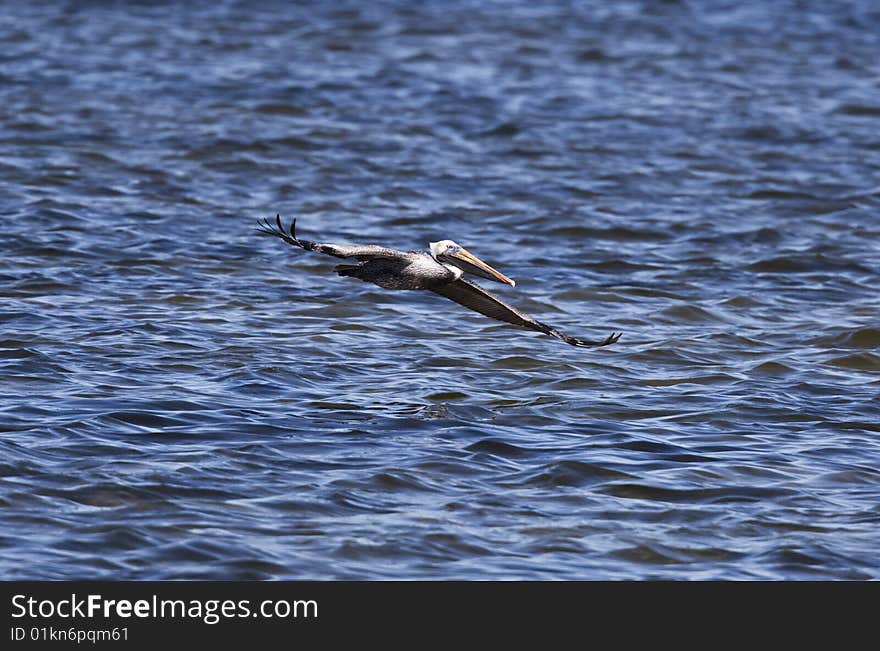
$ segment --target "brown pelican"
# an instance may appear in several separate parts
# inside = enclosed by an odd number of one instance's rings
[[[575,346],[588,347],[604,346],[616,342],[622,333],[613,333],[603,340],[591,341],[571,337],[522,313],[477,285],[462,278],[464,272],[515,287],[515,282],[491,267],[450,239],[430,243],[430,252],[404,252],[375,245],[324,244],[297,238],[295,232],[296,219],[292,220],[289,231],[285,231],[281,223],[280,216],[276,215],[275,226],[267,219],[259,222],[262,232],[275,236],[294,246],[338,257],[357,260],[358,264],[339,264],[333,269],[341,276],[350,276],[391,290],[429,290],[491,318],[553,336]]]

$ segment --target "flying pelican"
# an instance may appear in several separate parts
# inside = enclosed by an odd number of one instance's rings
[[[450,239],[430,243],[430,252],[404,252],[375,245],[324,244],[297,238],[295,232],[296,219],[292,220],[289,230],[285,231],[277,214],[274,226],[267,218],[259,222],[261,231],[277,237],[290,244],[309,251],[315,251],[337,257],[357,260],[359,264],[343,264],[335,266],[334,271],[341,276],[349,276],[392,290],[429,290],[491,318],[550,335],[574,346],[597,347],[615,343],[623,333],[613,333],[603,340],[591,341],[569,336],[524,314],[475,284],[461,277],[467,273],[515,287],[515,282],[491,267]]]

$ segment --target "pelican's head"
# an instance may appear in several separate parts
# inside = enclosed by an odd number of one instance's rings
[[[456,267],[461,270],[487,279],[515,286],[515,282],[494,269],[453,241],[449,240],[444,240],[430,243],[431,254],[439,263]]]

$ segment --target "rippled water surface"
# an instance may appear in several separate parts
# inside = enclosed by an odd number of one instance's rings
[[[880,574],[880,16],[876,3],[669,1],[606,3],[463,2],[114,4],[4,3],[0,14],[0,570],[2,578],[179,579],[878,579]],[[453,238],[518,282],[498,292],[524,311],[577,337],[625,333],[617,345],[592,351],[491,321],[432,294],[387,291],[333,274],[334,260],[257,234],[256,219],[295,215],[304,238],[421,249],[430,241]]]

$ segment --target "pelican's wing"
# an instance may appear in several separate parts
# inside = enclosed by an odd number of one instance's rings
[[[289,231],[285,231],[280,220],[280,216],[276,215],[275,225],[266,219],[259,222],[261,232],[278,237],[288,243],[310,251],[315,251],[341,258],[354,258],[361,261],[365,261],[377,258],[395,258],[401,254],[397,251],[376,245],[323,244],[297,238],[295,234],[295,227],[296,219],[292,220]]]
[[[588,341],[569,336],[548,325],[539,322],[514,308],[475,284],[463,279],[459,279],[431,290],[483,315],[518,326],[541,332],[560,339],[571,345],[585,347],[591,347],[602,346],[614,343],[620,338],[621,333],[613,333],[603,340],[599,341]]]

